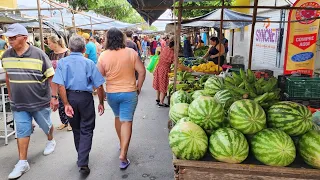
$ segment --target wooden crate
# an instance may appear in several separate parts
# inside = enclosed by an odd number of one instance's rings
[[[173,164],[175,168],[175,180],[320,180],[320,170],[307,168],[281,167],[275,167],[263,165],[243,164],[231,164],[219,162],[207,161],[196,161],[180,160],[173,158]]]

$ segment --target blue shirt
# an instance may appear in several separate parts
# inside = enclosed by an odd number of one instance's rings
[[[88,59],[92,60],[96,65],[97,61],[97,50],[96,45],[92,42],[90,40],[90,42],[86,44],[86,50],[85,54],[89,55],[88,56]]]
[[[58,63],[55,74],[52,81],[57,84],[65,86],[66,90],[75,90],[92,92],[94,87],[98,87],[102,85],[105,81],[103,77],[94,63],[90,60],[84,57],[81,53],[75,52],[70,52],[72,53],[68,56],[59,60]]]
[[[0,40],[0,50],[4,50],[5,49],[6,41],[5,41],[1,39]]]

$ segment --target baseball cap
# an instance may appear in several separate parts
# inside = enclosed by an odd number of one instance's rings
[[[87,40],[90,39],[90,35],[88,33],[84,33],[83,32],[82,37]]]
[[[16,24],[13,24],[9,26],[8,25],[8,29],[7,32],[2,34],[3,35],[8,36],[6,37],[11,37],[15,36],[20,35],[28,36],[28,32],[26,28],[20,24],[18,23],[14,23]]]

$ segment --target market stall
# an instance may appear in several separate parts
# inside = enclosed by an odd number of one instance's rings
[[[320,179],[320,131],[319,104],[311,104],[312,101],[319,102],[320,98],[320,78],[304,77],[294,77],[290,73],[275,78],[271,71],[251,71],[253,45],[252,40],[255,31],[251,31],[250,49],[247,70],[242,67],[235,71],[227,71],[222,74],[216,75],[222,71],[219,66],[192,60],[179,59],[177,50],[175,66],[169,77],[173,78],[171,90],[169,117],[170,127],[169,142],[173,155],[173,164],[175,168],[175,178],[187,180],[204,179],[220,179],[224,180],[251,179],[273,180],[278,179],[290,180],[315,179]],[[294,6],[292,7],[259,7],[263,8],[295,9],[293,13],[307,11],[314,16],[308,16],[311,23],[316,22],[319,28],[319,7]],[[182,4],[183,0],[179,0],[179,5],[173,8],[178,9],[178,20],[175,25],[176,41],[180,42]],[[176,67],[179,62],[188,64],[192,61],[191,67],[196,71],[200,68],[200,72],[192,73],[181,71]],[[253,8],[252,25],[253,30],[257,19],[258,0],[254,0],[254,6],[237,6],[237,8]],[[222,6],[213,8],[220,8],[221,19],[212,21],[219,22],[220,30],[220,40],[223,28],[225,8],[234,8],[224,6],[222,0]],[[288,20],[288,24],[300,23],[306,19],[292,21]],[[216,71],[218,73],[210,73],[211,68]],[[320,4],[320,2],[312,1],[312,3]],[[205,19],[208,23],[210,23],[210,19]],[[233,20],[226,20],[227,24]]]

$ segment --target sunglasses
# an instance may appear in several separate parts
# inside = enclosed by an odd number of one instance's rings
[[[16,35],[18,36],[8,37],[9,42],[10,41],[14,41],[19,37],[27,37],[23,35]]]

